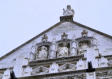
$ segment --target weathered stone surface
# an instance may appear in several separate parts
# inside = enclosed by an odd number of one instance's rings
[[[73,21],[73,17],[74,13],[73,10],[68,7],[66,11],[65,9],[64,16],[60,17],[61,22],[60,22],[53,27],[35,37],[31,40],[19,47],[14,50],[5,56],[0,59],[0,72],[2,77],[3,75],[3,79],[8,79],[10,71],[7,69],[12,69],[15,73],[16,77],[18,77],[20,79],[47,79],[45,78],[52,79],[60,79],[58,78],[65,79],[102,79],[100,78],[106,79],[104,78],[110,79],[112,78],[111,74],[112,60],[112,37],[108,35],[102,33],[85,26]],[[92,66],[94,67],[96,71],[90,73],[85,71],[88,67],[87,64],[88,62],[92,62]],[[101,74],[100,72],[101,70]]]

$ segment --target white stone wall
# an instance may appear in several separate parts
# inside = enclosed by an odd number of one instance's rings
[[[112,39],[109,38],[105,36],[103,36],[87,29],[81,27],[75,24],[69,22],[65,22],[61,24],[53,29],[46,33],[48,37],[48,41],[52,42],[54,38],[55,40],[56,38],[56,42],[57,41],[61,39],[61,34],[62,36],[63,32],[66,32],[68,34],[68,38],[71,39],[75,39],[81,37],[81,33],[84,29],[88,31],[88,36],[92,36],[96,38],[97,39],[97,43],[99,50],[102,55],[112,55]],[[31,51],[32,46],[33,46],[37,45],[35,44],[41,42],[41,38],[43,36],[39,36],[41,37],[35,39],[36,40],[33,40],[29,43],[17,50],[10,55],[5,58],[1,60],[0,61],[0,69],[5,68],[14,67],[16,65],[27,65],[28,63],[28,59],[27,59],[29,56],[32,50]]]

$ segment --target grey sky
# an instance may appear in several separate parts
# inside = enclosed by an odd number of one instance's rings
[[[112,35],[111,28],[112,30],[112,0],[0,0],[0,37],[1,35],[0,44],[0,56],[1,56],[6,53],[7,53],[18,46],[25,42],[46,29],[58,22],[59,22],[59,18],[61,14],[62,16],[62,9],[66,7],[67,4],[70,4],[75,11],[75,15],[74,20],[85,25],[111,35]]]

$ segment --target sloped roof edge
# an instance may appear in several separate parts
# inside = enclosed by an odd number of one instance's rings
[[[112,36],[108,34],[102,32],[95,29],[94,29],[82,24],[75,21],[71,22],[82,27],[87,28],[87,29],[95,32],[101,34],[99,35],[103,35],[111,39],[112,39]]]
[[[57,23],[46,30],[37,35],[31,39],[19,46],[8,53],[1,57],[0,56],[0,60],[1,60],[6,57],[8,56],[20,48],[33,40],[37,38],[43,34],[54,28],[64,22],[67,22],[65,21],[61,21]],[[69,21],[72,23],[78,25],[82,27],[90,30],[105,36],[111,39],[112,39],[112,36],[105,33],[99,31],[95,29],[94,29],[82,24],[75,21]]]
[[[6,57],[8,56],[20,48],[33,40],[37,38],[43,34],[54,28],[60,24],[64,22],[59,22],[57,23],[46,30],[37,35],[24,43],[20,45],[11,51],[7,53],[1,57],[0,56],[0,60],[1,60]]]

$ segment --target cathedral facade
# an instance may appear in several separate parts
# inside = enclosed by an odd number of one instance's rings
[[[106,34],[74,21],[73,18],[75,13],[73,9],[72,9],[70,5],[67,5],[67,9],[63,9],[63,16],[60,17],[60,22],[54,25],[50,28],[36,36],[30,40],[18,47],[13,50],[7,54],[0,58],[0,79],[112,79],[112,36]]]

